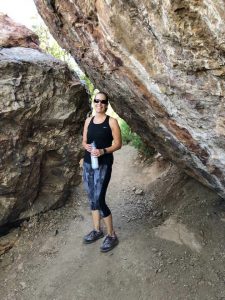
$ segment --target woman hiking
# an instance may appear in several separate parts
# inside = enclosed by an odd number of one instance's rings
[[[94,117],[89,117],[86,119],[83,131],[83,140],[82,144],[85,149],[85,152],[83,166],[83,179],[85,188],[88,194],[92,214],[93,226],[93,230],[84,237],[84,243],[89,244],[94,242],[105,235],[102,230],[100,221],[102,217],[106,226],[107,234],[100,248],[101,252],[107,252],[114,248],[119,243],[118,238],[113,227],[113,221],[111,212],[105,201],[105,197],[107,189],[111,176],[113,160],[113,152],[120,149],[122,145],[121,134],[117,120],[107,115],[106,113],[108,106],[108,96],[105,92],[100,92],[95,95],[94,104],[96,113]],[[91,156],[98,158],[98,168],[93,170],[91,163]],[[96,147],[93,147],[93,141]]]

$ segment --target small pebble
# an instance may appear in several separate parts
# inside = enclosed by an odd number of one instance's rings
[[[160,267],[158,270],[158,273],[161,273],[162,271],[162,269]]]
[[[135,192],[136,195],[143,195],[143,190],[139,189],[138,188]]]
[[[18,271],[22,271],[23,269],[23,263],[20,263],[18,266]]]
[[[20,282],[20,286],[24,289],[26,288],[26,283],[24,282]]]

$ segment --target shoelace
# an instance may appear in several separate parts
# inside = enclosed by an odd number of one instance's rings
[[[98,235],[102,232],[99,231],[99,232],[95,230],[94,229],[91,233],[91,237],[93,237]]]
[[[89,238],[93,238],[96,234],[96,231],[91,231],[89,235],[91,237]]]
[[[104,244],[105,245],[107,244],[114,239],[115,238],[108,235],[105,237]]]

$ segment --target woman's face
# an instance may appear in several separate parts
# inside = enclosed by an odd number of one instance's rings
[[[106,112],[108,105],[109,104],[103,102],[106,102],[106,98],[104,94],[98,93],[100,94],[96,94],[94,101],[94,104],[96,112],[100,113],[105,112]]]

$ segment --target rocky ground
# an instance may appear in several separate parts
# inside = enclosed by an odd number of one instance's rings
[[[0,268],[1,276],[0,291],[2,300],[53,299],[57,300],[138,299],[142,300],[169,299],[203,299],[225,299],[225,291],[224,287],[225,277],[225,202],[211,191],[179,171],[170,163],[163,160],[156,160],[149,166],[143,165],[137,158],[137,151],[129,146],[125,146],[116,153],[112,179],[108,190],[107,201],[113,213],[115,228],[120,241],[119,245],[112,252],[102,253],[98,250],[102,240],[90,245],[82,244],[82,238],[91,228],[90,214],[85,194],[82,186],[78,187],[65,207],[31,218],[29,222],[24,222],[20,228],[12,230],[10,234],[0,238]]]

